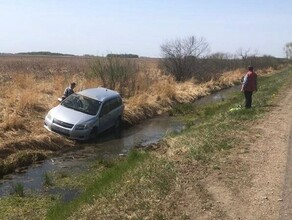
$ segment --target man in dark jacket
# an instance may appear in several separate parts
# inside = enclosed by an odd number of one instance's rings
[[[69,96],[70,95],[74,93],[74,88],[76,87],[76,83],[74,82],[72,82],[69,87],[66,88],[62,97],[62,101],[63,100]]]
[[[244,77],[241,89],[242,92],[244,92],[245,98],[245,108],[251,108],[252,102],[252,95],[254,91],[257,91],[257,75],[253,70],[253,66],[249,66],[248,69],[248,71]]]

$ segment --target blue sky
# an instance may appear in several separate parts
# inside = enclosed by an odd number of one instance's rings
[[[13,53],[35,51],[47,51],[73,54],[78,55],[88,54],[97,55],[105,55],[109,53],[129,53],[152,57],[161,57],[160,47],[163,43],[180,38],[185,38],[191,36],[204,37],[209,44],[212,53],[218,52],[235,53],[240,48],[253,52],[257,50],[260,55],[266,54],[278,57],[284,57],[283,48],[286,42],[292,42],[292,0],[286,0],[204,0],[78,0],[0,0],[0,52]]]

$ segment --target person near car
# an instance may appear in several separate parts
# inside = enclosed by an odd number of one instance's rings
[[[253,65],[248,67],[248,71],[245,75],[242,84],[241,90],[244,94],[245,98],[245,108],[251,108],[252,104],[252,98],[253,92],[256,92],[257,90],[257,75],[254,71]]]
[[[76,86],[76,84],[77,83],[73,82],[70,84],[71,85],[66,88],[62,97],[62,101],[63,100],[69,96],[70,95],[74,93],[74,89]]]

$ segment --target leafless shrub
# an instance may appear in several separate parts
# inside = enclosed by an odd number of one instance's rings
[[[286,43],[283,49],[287,59],[292,59],[292,42],[288,42],[290,43]]]
[[[108,57],[106,58],[98,58],[92,61],[90,66],[92,74],[96,76],[102,80],[103,86],[112,89],[118,90],[122,96],[127,97],[131,96],[135,92],[137,75],[139,71],[139,66],[135,63],[129,59],[125,59],[114,57]]]
[[[174,41],[167,42],[161,46],[161,50],[163,55],[163,59],[161,61],[161,66],[164,71],[168,74],[173,75],[177,81],[184,81],[190,79],[193,75],[196,70],[197,65],[197,60],[204,54],[208,52],[209,46],[205,38],[197,38],[193,36],[183,39],[178,39]]]

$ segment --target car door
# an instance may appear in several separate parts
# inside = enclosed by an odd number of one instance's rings
[[[99,133],[100,133],[112,127],[113,126],[111,110],[111,104],[110,100],[109,100],[105,102],[102,107],[101,110],[99,118]]]

